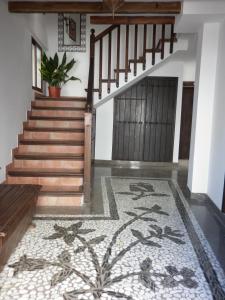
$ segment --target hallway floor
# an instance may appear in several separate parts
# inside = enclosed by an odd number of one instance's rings
[[[98,164],[94,169],[94,181],[93,200],[91,205],[86,205],[80,210],[39,210],[34,218],[35,228],[30,228],[9,260],[8,264],[0,275],[0,300],[34,299],[65,300],[80,299],[127,299],[131,300],[164,299],[213,299],[220,300],[225,299],[225,257],[224,253],[225,239],[225,227],[224,216],[220,214],[208,198],[203,195],[190,195],[186,186],[187,170],[185,166],[176,167],[166,166],[141,166],[134,163],[130,169],[126,165],[114,166],[106,166]]]

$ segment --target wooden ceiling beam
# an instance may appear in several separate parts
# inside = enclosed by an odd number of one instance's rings
[[[108,24],[121,25],[144,24],[175,24],[175,17],[173,16],[153,16],[149,17],[141,16],[134,17],[128,16],[117,16],[113,18],[114,17],[108,16],[91,16],[90,21],[91,24]]]
[[[8,8],[9,12],[18,13],[86,13],[110,13],[109,8],[102,2],[71,2],[37,1],[8,1]],[[119,8],[116,12],[116,14],[145,14],[149,13],[154,14],[179,14],[181,11],[181,1],[175,1],[173,2],[126,2],[122,5]]]

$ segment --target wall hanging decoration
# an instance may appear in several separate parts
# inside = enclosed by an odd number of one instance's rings
[[[58,51],[61,52],[85,52],[86,50],[86,15],[82,14],[72,13],[66,13],[64,14],[58,14]]]

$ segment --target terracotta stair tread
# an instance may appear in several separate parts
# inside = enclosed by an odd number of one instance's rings
[[[55,98],[43,96],[36,96],[36,98],[34,99],[39,100],[54,101],[75,101],[79,102],[83,101],[87,101],[87,98],[85,97],[65,97],[67,96],[63,97]]]
[[[53,196],[74,196],[83,195],[83,187],[81,186],[42,186],[42,187],[39,193],[40,196],[46,195]]]
[[[25,131],[29,131],[42,132],[68,132],[79,133],[83,133],[84,131],[84,129],[80,128],[74,128],[60,127],[62,128],[58,127],[33,127],[26,125],[25,124],[24,129]]]
[[[60,107],[54,106],[56,107],[46,106],[37,106],[33,104],[32,105],[32,109],[37,110],[55,110],[70,111],[83,111],[84,113],[85,109],[86,108],[68,107]]]
[[[54,122],[54,120],[58,121],[56,120],[63,121],[84,121],[84,117],[59,117],[43,116],[35,116],[29,115],[28,118],[30,120],[53,120]]]
[[[16,159],[39,160],[62,160],[82,160],[84,159],[84,155],[83,154],[67,153],[47,153],[29,152],[25,153],[21,152],[14,152],[14,156]]]
[[[84,141],[70,140],[52,140],[48,139],[46,140],[38,139],[36,140],[32,139],[28,139],[20,138],[19,143],[25,145],[58,145],[75,146],[82,146],[84,145]]]
[[[8,175],[11,176],[31,177],[80,177],[82,176],[83,178],[83,170],[81,169],[61,169],[63,168],[57,169],[44,169],[30,168],[32,169],[26,168],[27,169],[21,168],[16,168],[12,167],[8,169]]]

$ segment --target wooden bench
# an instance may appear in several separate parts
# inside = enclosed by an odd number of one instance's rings
[[[40,188],[40,186],[34,185],[15,185],[1,184],[0,187],[0,272],[2,269],[12,252],[26,231],[29,225],[31,224],[33,215],[34,215],[37,198]]]

